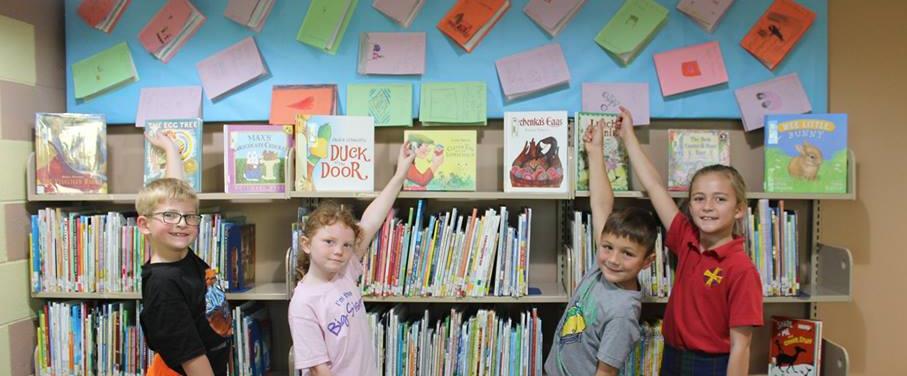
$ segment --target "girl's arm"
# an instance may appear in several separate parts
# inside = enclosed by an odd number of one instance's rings
[[[657,171],[648,158],[643,152],[634,132],[633,125],[632,116],[627,109],[621,106],[621,115],[622,119],[621,124],[620,134],[623,141],[633,169],[642,184],[647,192],[654,207],[661,221],[665,228],[670,229],[673,220],[679,210],[673,199],[669,194]]]
[[[407,172],[415,157],[414,153],[410,151],[408,141],[402,145],[398,155],[396,172],[378,196],[369,205],[364,212],[360,220],[359,225],[361,230],[359,242],[356,247],[356,256],[361,259],[368,247],[372,239],[382,225],[398,194],[402,187]]]
[[[752,327],[734,327],[730,329],[730,338],[731,348],[727,371],[727,375],[731,376],[742,375],[747,375],[749,370],[750,347],[752,336]]]
[[[213,376],[214,372],[206,355],[200,355],[182,363],[181,365],[186,375],[191,376]]]
[[[611,185],[606,172],[606,167],[604,163],[603,138],[603,131],[601,126],[589,126],[586,130],[583,136],[584,147],[587,153],[589,178],[590,204],[592,216],[593,236],[596,244],[600,243],[599,239],[608,217],[613,209],[614,197]]]
[[[330,376],[332,375],[329,368],[326,363],[322,363],[309,369],[310,373],[311,376]]]
[[[155,132],[153,133],[146,131],[145,134],[146,139],[155,147],[162,149],[165,152],[166,160],[165,178],[183,179],[183,168],[181,159],[177,145],[162,131]]]

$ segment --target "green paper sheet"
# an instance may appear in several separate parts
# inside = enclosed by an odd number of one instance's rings
[[[653,0],[627,0],[606,25],[602,29],[595,38],[596,43],[615,55],[631,54],[628,61],[641,49],[667,18],[668,10]]]
[[[36,85],[35,31],[33,25],[15,19],[0,15],[0,57],[0,79],[32,86]]]
[[[74,94],[76,99],[85,99],[99,94],[123,84],[137,80],[138,78],[129,48],[125,41],[114,46],[73,64],[72,73],[74,84]]]
[[[349,22],[357,6],[358,0],[312,0],[301,26],[297,34],[297,40],[301,42],[323,50],[328,53],[334,55],[338,50]]]
[[[349,84],[347,90],[347,114],[355,116],[370,116],[374,118],[374,126],[412,126],[412,85],[408,83],[400,84]]]
[[[433,83],[423,83],[421,88],[419,121],[426,125],[456,124],[461,125],[487,125],[486,111],[487,107],[487,89],[485,82],[435,82]]]

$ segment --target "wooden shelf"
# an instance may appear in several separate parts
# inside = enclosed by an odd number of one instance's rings
[[[138,292],[88,293],[90,292],[42,292],[36,293],[32,292],[31,297],[37,299],[61,299],[84,300],[140,300],[142,295]],[[227,300],[257,300],[261,301],[288,300],[285,284],[281,283],[267,283],[259,285],[245,292],[226,293]]]
[[[447,192],[403,191],[399,193],[398,198],[407,199],[427,199],[450,200],[566,200],[571,199],[571,195],[569,192],[563,193],[540,193],[518,192],[483,192],[467,191]],[[295,198],[340,198],[371,199],[376,197],[380,192],[291,192],[288,197]]]
[[[563,289],[558,288],[556,283],[544,283],[532,286],[538,288],[542,291],[542,295],[531,295],[519,297],[501,296],[467,297],[448,297],[418,296],[411,297],[403,296],[364,296],[363,300],[368,303],[468,303],[472,304],[493,303],[528,304],[547,303],[554,303],[563,304],[568,302],[569,298]]]
[[[853,193],[785,193],[763,192],[747,192],[747,199],[793,200],[855,200],[857,196]],[[614,191],[615,198],[633,198],[648,199],[649,197],[646,191]],[[670,191],[670,196],[676,198],[688,198],[688,192]],[[573,197],[589,197],[589,191],[577,191]]]
[[[243,300],[266,301],[288,301],[289,299],[286,289],[286,285],[282,282],[276,283],[268,283],[260,284],[244,292],[227,292],[225,297],[229,300]]]

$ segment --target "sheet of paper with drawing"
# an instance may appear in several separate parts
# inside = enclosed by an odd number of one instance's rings
[[[434,82],[422,84],[421,88],[419,121],[426,125],[487,125],[486,113],[487,105],[487,88],[485,82]]]
[[[508,101],[564,85],[568,85],[570,80],[569,70],[560,45],[556,43],[552,43],[540,47],[503,58],[496,61],[496,67],[503,91]]]

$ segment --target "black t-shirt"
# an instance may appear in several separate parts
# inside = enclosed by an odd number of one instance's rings
[[[181,363],[202,355],[207,355],[216,376],[226,375],[230,344],[228,340],[232,334],[232,323],[229,308],[222,289],[216,283],[214,271],[191,251],[181,261],[167,263],[145,263],[142,270],[142,311],[139,319],[148,347],[160,355],[168,367],[185,376]]]

